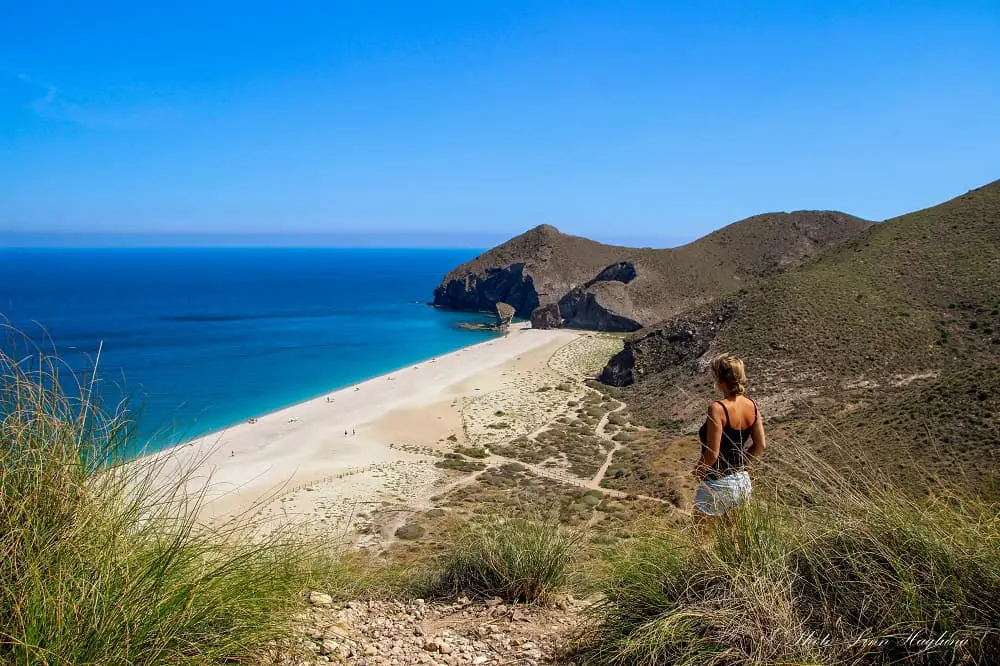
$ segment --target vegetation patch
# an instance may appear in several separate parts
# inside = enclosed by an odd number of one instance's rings
[[[332,570],[324,548],[282,535],[250,540],[240,525],[227,525],[212,531],[195,528],[200,497],[186,497],[184,476],[165,483],[163,461],[120,464],[132,444],[126,423],[107,417],[92,405],[67,397],[58,388],[59,361],[36,354],[31,368],[0,353],[0,553],[0,662],[12,664],[199,664],[241,661],[281,636],[303,602],[302,593],[320,582],[317,575]]]
[[[752,501],[715,525],[708,540],[691,531],[667,530],[629,540],[612,558],[611,574],[602,586],[604,601],[592,608],[589,625],[579,638],[584,663],[716,663],[739,664],[796,663],[996,663],[1000,656],[1000,573],[995,564],[1000,553],[1000,523],[996,505],[939,485],[931,496],[913,497],[874,473],[844,475],[804,452],[800,456],[801,478],[781,476],[796,492],[765,485],[755,493],[767,501]],[[822,643],[808,640],[810,636],[827,637]],[[948,639],[934,647],[934,638]]]
[[[442,469],[452,470],[462,472],[475,472],[485,469],[485,464],[477,461],[472,461],[459,457],[447,457],[436,462],[435,466]]]
[[[554,520],[534,517],[494,518],[478,523],[470,524],[459,532],[456,538],[439,560],[433,582],[433,592],[443,596],[468,595],[481,598],[498,597],[509,602],[544,602],[565,585],[570,561],[579,544],[579,535],[565,530]]]
[[[463,447],[456,447],[455,452],[460,455],[476,459],[483,459],[489,456],[488,455],[485,448],[481,447]]]

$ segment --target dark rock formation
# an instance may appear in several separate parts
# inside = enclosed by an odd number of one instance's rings
[[[529,318],[537,306],[556,302],[576,285],[587,282],[602,269],[618,259],[628,249],[604,245],[587,239],[563,234],[550,225],[541,225],[496,247],[451,271],[434,291],[433,304],[450,309],[493,312],[496,301],[506,302],[514,306],[518,317]]]
[[[727,299],[696,310],[662,323],[654,328],[640,331],[626,340],[625,348],[609,361],[599,378],[602,383],[614,386],[628,386],[647,374],[660,372],[669,367],[694,362],[706,354],[717,334],[739,310],[738,302],[734,299]]]
[[[637,271],[635,265],[630,261],[621,261],[604,268],[590,283],[616,281],[625,284],[629,283],[637,277]]]
[[[574,290],[560,301],[559,308],[567,328],[573,328],[614,332],[633,332],[643,327],[637,319],[629,295],[619,282],[610,282],[597,284]]]
[[[475,311],[494,311],[496,302],[506,302],[512,305],[520,316],[530,316],[531,311],[538,306],[539,300],[531,275],[525,275],[523,262],[499,268],[488,268],[478,274],[469,274],[462,278],[452,278],[436,289],[434,295],[434,304],[458,310]]]
[[[554,303],[536,308],[531,315],[531,325],[533,329],[553,329],[562,327],[562,319],[558,305]]]
[[[605,268],[593,279],[581,286],[573,289],[559,301],[559,310],[566,327],[616,332],[632,332],[640,329],[643,325],[639,322],[629,292],[623,287],[637,277],[637,271],[632,261],[620,261]]]

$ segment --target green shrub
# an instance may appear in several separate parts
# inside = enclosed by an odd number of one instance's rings
[[[211,531],[196,522],[202,498],[184,493],[187,473],[166,474],[170,455],[125,463],[123,454],[133,444],[127,422],[101,414],[90,386],[70,397],[60,389],[58,361],[36,353],[20,361],[0,352],[0,664],[202,664],[243,659],[283,633],[324,559],[320,549],[278,535],[263,540],[247,538],[248,532],[232,524]]]
[[[467,460],[460,458],[456,458],[446,457],[446,458],[436,462],[435,467],[462,472],[476,472],[485,469],[486,465],[481,462]]]
[[[505,518],[493,516],[480,523],[470,524],[460,531],[439,560],[432,584],[432,593],[442,596],[466,594],[476,597],[499,597],[509,602],[543,602],[566,584],[568,565],[579,543],[579,535],[561,528],[556,520],[534,517]]]

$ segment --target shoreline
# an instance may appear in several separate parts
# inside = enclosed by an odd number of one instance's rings
[[[505,364],[545,364],[554,351],[582,333],[563,329],[544,331],[531,329],[529,322],[512,326],[509,335],[479,342],[273,411],[256,418],[253,423],[243,422],[136,459],[164,463],[160,475],[173,480],[185,474],[185,490],[190,494],[203,493],[202,519],[211,522],[257,513],[278,497],[318,483],[330,484],[334,479],[345,497],[359,503],[381,492],[371,477],[381,478],[387,466],[419,467],[425,471],[420,479],[410,479],[406,485],[430,483],[441,475],[433,465],[434,457],[404,449],[414,441],[431,442],[449,435],[462,436],[459,402],[485,393],[500,382]]]
[[[154,433],[148,437],[147,445],[131,460],[136,461],[146,458],[158,456],[179,447],[183,447],[199,440],[223,434],[236,427],[247,424],[247,418],[260,418],[334,394],[339,391],[369,382],[422,363],[427,363],[433,358],[441,358],[480,345],[495,341],[501,336],[497,335],[481,341],[472,343],[443,353],[435,357],[425,357],[405,365],[394,367],[387,371],[365,377],[347,384],[332,386],[325,390],[272,408],[260,415],[256,414],[221,426],[210,426],[210,430],[197,434],[181,435],[182,439],[159,446],[152,446],[158,436]],[[168,443],[172,437],[166,436],[163,441]],[[165,427],[162,432],[170,432]]]

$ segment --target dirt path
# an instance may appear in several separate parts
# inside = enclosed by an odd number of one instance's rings
[[[601,485],[616,455],[624,446],[605,431],[613,414],[620,413],[628,406],[620,400],[607,399],[618,404],[601,417],[593,431],[595,436],[608,443],[607,453],[598,471],[591,478],[582,478],[563,470],[555,469],[540,464],[530,463],[511,457],[490,453],[486,458],[476,461],[486,464],[485,469],[469,473],[410,499],[405,508],[387,509],[386,513],[392,513],[392,519],[382,524],[381,531],[384,547],[389,547],[398,540],[394,533],[415,514],[435,508],[434,497],[442,497],[458,489],[476,482],[487,469],[507,464],[516,464],[533,474],[563,484],[601,493],[609,497],[620,499],[632,498],[673,507],[672,503],[665,499],[606,488]],[[549,368],[587,393],[598,395],[605,399],[601,392],[585,384],[585,380],[590,378],[582,374],[571,374],[549,363]],[[522,436],[533,441],[541,434],[553,427],[559,419],[570,414],[570,410],[564,407],[529,433]],[[466,441],[472,443],[473,439],[463,423]],[[575,342],[570,342],[554,352],[552,358],[561,351]]]

